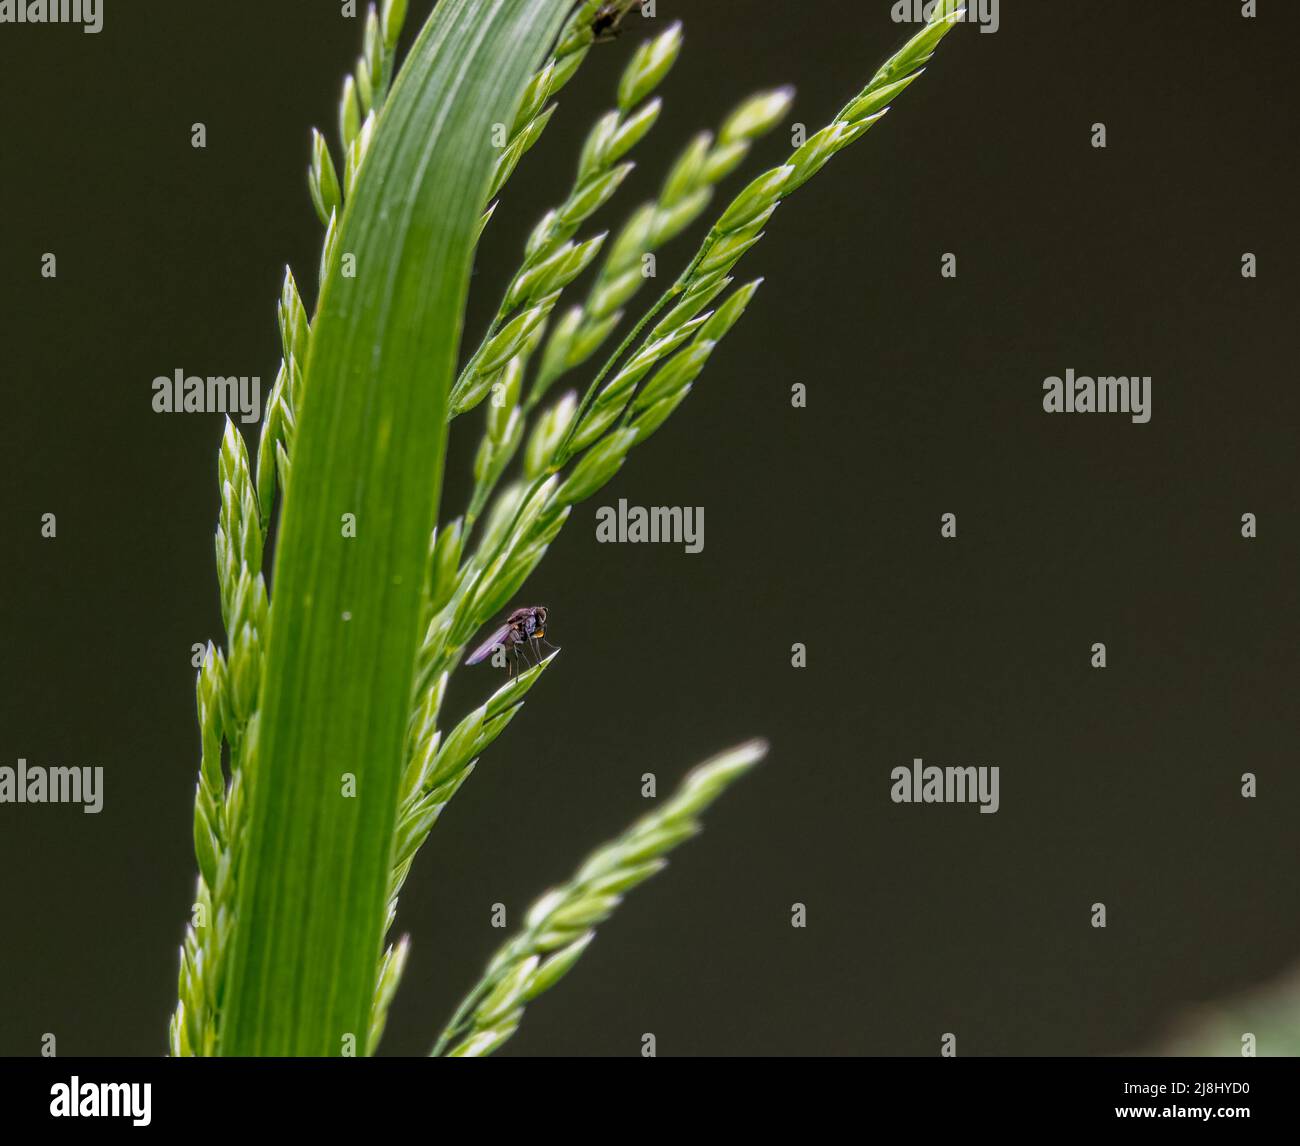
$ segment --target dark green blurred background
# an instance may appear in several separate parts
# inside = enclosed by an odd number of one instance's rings
[[[743,271],[769,280],[684,407],[602,495],[578,510],[520,602],[548,604],[563,656],[445,814],[407,884],[398,916],[414,947],[383,1050],[420,1054],[503,935],[488,926],[492,902],[519,911],[642,810],[640,775],[653,770],[663,790],[697,759],[755,733],[771,738],[770,760],[711,812],[706,832],[620,910],[567,982],[531,1008],[510,1054],[635,1054],[652,1031],[660,1054],[934,1054],[949,1031],[963,1054],[1113,1054],[1152,1044],[1187,1008],[1270,980],[1300,958],[1300,883],[1296,879],[1297,469],[1294,5],[1242,20],[1237,3],[1005,3],[996,35],[960,27],[886,119],[783,207]],[[321,239],[304,180],[309,126],[334,127],[338,88],[361,34],[333,0],[224,4],[107,1],[104,33],[0,25],[4,183],[0,198],[5,475],[1,514],[0,764],[103,765],[106,809],[0,805],[0,1054],[35,1054],[48,1031],[62,1054],[162,1054],[195,874],[190,833],[197,744],[190,645],[220,635],[212,546],[220,417],[154,415],[149,382],[159,373],[274,374],[279,355],[274,306],[286,260],[310,290]],[[661,0],[653,31],[684,17],[687,49],[665,88],[666,109],[606,227],[655,189],[677,149],[753,89],[795,82],[794,120],[816,131],[905,37],[884,0]],[[480,333],[534,221],[566,191],[582,138],[646,28],[636,16],[619,42],[600,48],[564,95],[553,127],[513,180],[482,247],[467,335]],[[1001,811],[892,805],[888,772],[912,760],[1001,767]],[[1065,371],[1153,376],[1153,421],[1044,415],[1040,383]],[[706,507],[706,547],[598,545],[592,515],[617,501]],[[445,505],[459,511],[478,416],[460,423]],[[447,711],[458,717],[493,687],[488,667],[459,673]],[[784,159],[789,137],[760,145],[747,172]],[[674,275],[693,247],[682,238],[660,260]],[[958,514],[959,540],[939,540],[942,512]],[[43,512],[58,513],[58,541],[38,537]],[[40,279],[42,252],[59,255],[59,279]],[[1110,668],[1089,668],[1092,642],[1107,643]],[[208,124],[208,150],[190,149],[192,122]],[[809,668],[790,668],[792,642],[809,644]],[[1108,904],[1107,930],[1088,926],[1092,902]],[[1239,537],[1245,511],[1259,515],[1259,540]],[[1240,277],[1242,252],[1259,255],[1259,279]],[[1244,771],[1260,777],[1257,800],[1238,795]],[[808,409],[790,409],[792,383],[808,385]],[[952,251],[960,277],[940,279],[940,256]],[[808,905],[808,928],[790,928],[794,901]],[[1095,121],[1107,123],[1108,149],[1089,146]]]

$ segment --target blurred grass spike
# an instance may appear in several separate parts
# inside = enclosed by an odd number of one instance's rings
[[[699,832],[702,812],[729,786],[766,755],[767,745],[757,739],[723,752],[691,771],[671,798],[619,836],[592,853],[568,882],[542,896],[527,913],[523,931],[504,945],[492,959],[482,979],[464,999],[431,1053],[438,1057],[482,1057],[498,1049],[517,1029],[526,1003],[556,984],[573,966],[594,937],[594,928],[605,921],[621,902],[623,894],[663,869],[667,853]]]

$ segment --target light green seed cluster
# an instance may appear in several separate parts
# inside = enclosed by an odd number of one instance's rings
[[[449,674],[443,673],[433,688],[427,691],[412,720],[394,843],[394,868],[389,881],[387,931],[395,919],[397,898],[418,849],[424,844],[443,809],[473,771],[479,755],[494,741],[523,708],[523,698],[554,658],[554,653],[496,690],[490,699],[459,722],[444,743],[436,725]],[[372,1010],[372,1041],[366,1045],[374,1046],[384,1023],[380,1008],[386,1008],[385,983],[391,977],[393,990],[402,968],[389,966],[398,956],[390,945],[381,961],[379,984]]]
[[[459,518],[434,545],[435,587],[431,594],[430,620],[421,646],[419,688],[421,694],[439,674],[450,671],[477,629],[507,606],[542,559],[576,505],[594,495],[620,471],[633,445],[648,438],[685,399],[716,346],[743,314],[759,284],[757,280],[739,289],[718,309],[671,326],[672,314],[663,322],[660,339],[650,344],[648,353],[618,373],[585,416],[596,429],[581,429],[577,446],[565,442],[575,422],[576,396],[568,394],[539,420],[527,447],[524,480],[507,485],[495,498],[476,551],[451,577],[447,573],[463,548],[464,526]],[[687,351],[658,370],[634,399],[635,386],[671,349],[689,342]],[[622,414],[628,421],[612,432],[604,432]],[[558,471],[572,458],[574,465],[561,480]]]
[[[609,415],[624,393],[615,384],[631,366],[643,373],[680,347],[682,336],[746,252],[761,240],[766,225],[781,202],[825,166],[832,156],[859,138],[888,111],[888,101],[914,81],[944,35],[959,22],[965,11],[956,0],[949,0],[935,9],[931,21],[879,69],[868,85],[840,111],[833,122],[796,148],[785,164],[759,175],[735,197],[710,231],[692,262],[597,374],[579,406],[570,432],[556,460],[564,462],[577,450],[577,441],[588,441],[618,417]],[[601,385],[644,328],[669,303],[675,304],[667,319],[654,328],[609,386]]]
[[[201,756],[194,815],[194,846],[199,869],[195,899],[196,915],[182,943],[177,1010],[172,1019],[170,1037],[172,1055],[213,1054],[217,1042],[216,1003],[224,984],[226,942],[233,922],[234,886],[242,828],[246,777],[256,740],[252,731],[270,606],[261,566],[266,532],[243,438],[228,418],[218,460],[221,506],[215,545],[223,619],[228,638],[226,653],[208,643],[195,687],[201,739]],[[222,764],[223,742],[229,748],[230,780],[228,785]]]
[[[572,241],[582,225],[615,194],[635,165],[625,157],[653,126],[661,111],[661,100],[649,98],[666,77],[681,51],[681,26],[677,23],[639,48],[620,79],[618,107],[600,118],[585,140],[574,182],[563,203],[547,212],[532,233],[526,245],[523,263],[512,279],[485,339],[469,360],[453,388],[450,400],[450,418],[476,407],[493,388],[504,382],[507,389],[512,379],[504,376],[512,368],[520,376],[524,360],[534,347],[561,291],[582,273],[598,255],[607,236],[603,233],[579,243]],[[549,96],[553,69],[550,63],[535,78],[529,92],[536,90],[542,102]],[[527,114],[532,96],[527,96],[520,118],[536,124],[550,111]]]
[[[683,275],[647,314],[597,375],[582,402],[566,394],[538,417],[526,444],[522,479],[495,490],[523,438],[527,413],[550,381],[594,352],[617,324],[623,306],[643,280],[641,259],[706,210],[713,188],[747,153],[752,142],[783,119],[791,97],[785,90],[755,96],[727,118],[715,142],[702,135],[683,153],[655,202],[642,208],[614,242],[585,305],[569,312],[552,334],[529,402],[519,406],[524,373],[539,345],[558,290],[534,297],[548,286],[527,261],[514,279],[506,301],[541,309],[510,332],[509,356],[493,363],[497,390],[475,465],[475,490],[466,514],[443,527],[431,541],[431,581],[417,695],[440,693],[474,632],[508,606],[542,558],[576,504],[596,493],[619,471],[632,447],[650,436],[684,400],[718,343],[739,319],[753,297],[758,281],[739,287],[712,312],[706,309],[730,287],[736,262],[759,241],[778,203],[873,125],[893,97],[911,82],[942,36],[960,19],[961,9],[950,0],[837,116],[830,126],[806,140],[783,165],[754,179],[727,207]],[[528,934],[545,937],[545,950],[529,948],[527,938],[498,958],[443,1040],[459,1054],[489,1053],[515,1029],[523,1002],[554,982],[576,960],[589,939],[582,912],[601,918],[617,899],[610,883],[571,887],[572,915],[549,916]],[[445,746],[437,741],[435,704],[410,755],[407,772],[445,775],[420,813],[412,801],[409,838],[426,836],[433,819],[470,771],[482,747],[502,729],[482,707],[459,725]],[[654,820],[633,832],[638,843],[603,853],[604,863],[621,854],[631,864],[621,874],[635,882],[652,871],[634,866],[640,844],[672,846],[672,824]],[[606,138],[627,120],[603,119],[592,138]],[[631,66],[620,86],[625,101],[639,94]],[[530,251],[538,250],[554,219],[549,215],[534,233]],[[467,558],[469,534],[484,510],[483,533]],[[585,157],[601,150],[589,140],[579,172],[596,170]],[[635,339],[666,309],[635,351]],[[599,882],[598,867],[587,865],[583,875]]]
[[[233,920],[234,888],[243,820],[245,779],[255,748],[255,713],[270,606],[261,567],[265,537],[243,437],[228,419],[219,456],[221,508],[216,537],[217,569],[228,645],[225,653],[208,643],[195,686],[201,741],[201,755],[194,816],[194,845],[199,871],[195,901],[196,912],[182,944],[177,1007],[169,1029],[172,1055],[212,1055],[218,1038],[215,1015],[225,978],[225,950]],[[223,771],[223,743],[229,747],[230,784]]]
[[[485,702],[460,721],[444,741],[438,728],[438,717],[449,674],[444,673],[424,697],[411,722],[406,766],[404,772],[395,849],[395,868],[389,888],[395,898],[417,849],[428,835],[442,808],[472,771],[481,753],[491,744],[522,709],[524,697],[554,658],[555,653],[506,683]]]
[[[727,787],[756,764],[767,751],[763,742],[751,742],[726,752],[695,768],[666,803],[641,819],[626,832],[591,855],[568,883],[545,894],[528,910],[523,931],[504,946],[491,961],[482,980],[464,1001],[432,1053],[455,1057],[480,1057],[494,1052],[516,1031],[527,1003],[557,983],[570,970],[594,937],[596,927],[608,918],[627,892],[666,867],[665,855],[700,831],[699,816]]]
[[[880,68],[869,84],[842,109],[831,124],[797,147],[787,162],[752,180],[725,209],[687,269],[642,320],[597,375],[580,404],[567,394],[539,418],[526,447],[524,480],[507,485],[494,497],[483,535],[468,560],[463,557],[468,530],[483,504],[483,489],[494,486],[517,442],[515,397],[519,377],[509,377],[505,416],[496,421],[505,449],[481,448],[471,512],[454,523],[455,544],[442,550],[445,571],[454,557],[462,561],[455,578],[441,577],[421,651],[421,692],[441,673],[450,671],[475,631],[510,601],[543,556],[574,505],[596,493],[619,471],[632,447],[652,435],[684,400],[715,347],[743,314],[761,280],[743,285],[712,312],[704,309],[731,285],[734,266],[762,237],[764,227],[783,198],[822,168],[835,153],[859,137],[885,112],[889,100],[914,80],[940,40],[960,20],[964,10],[953,0],[935,9],[931,22]],[[721,128],[716,145],[702,136],[681,158],[650,211],[671,219],[742,157],[750,142],[778,122],[788,108],[789,92],[779,91],[754,97],[737,109]],[[643,240],[635,229],[616,240],[601,280],[628,283],[628,252],[638,252]],[[588,336],[608,320],[607,303],[585,307],[577,322]],[[673,305],[621,367],[619,363],[641,333],[669,304]],[[570,471],[557,483],[556,474],[567,465]],[[492,419],[484,442],[494,440]],[[646,227],[645,207],[636,226]]]
[[[508,180],[522,158],[538,140],[548,124],[556,105],[546,102],[567,85],[586,57],[594,40],[592,25],[599,10],[604,6],[601,0],[584,0],[570,18],[560,36],[554,54],[532,79],[509,131],[502,154],[497,163],[488,199],[494,198]],[[616,7],[621,14],[629,11],[637,0],[618,0]],[[493,209],[489,206],[484,221],[485,226]]]
[[[695,137],[675,162],[657,198],[641,206],[621,230],[598,273],[584,303],[568,310],[550,333],[529,399],[529,407],[535,404],[557,378],[588,360],[605,342],[624,316],[623,308],[651,278],[649,257],[700,217],[711,202],[715,187],[746,158],[754,142],[782,122],[794,94],[789,88],[754,95],[733,112],[722,125],[716,138],[706,131]]]
[[[313,129],[308,179],[312,202],[322,223],[331,230],[355,184],[355,180],[373,136],[375,123],[391,88],[397,47],[406,17],[408,0],[384,0],[382,12],[370,5],[364,24],[362,52],[352,73],[345,77],[338,113],[340,139],[344,157],[344,170],[341,181],[322,132]]]
[[[381,958],[374,1000],[372,1005],[366,1045],[372,1048],[378,1045],[383,1035],[390,1006],[405,969],[410,947],[409,938],[404,936],[395,944],[389,945]]]

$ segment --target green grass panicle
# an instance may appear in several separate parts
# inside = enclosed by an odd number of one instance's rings
[[[635,147],[659,119],[661,91],[683,45],[678,24],[641,41],[620,73],[614,105],[586,135],[569,192],[534,228],[487,331],[455,372],[471,258],[506,184],[554,119],[556,99],[596,43],[596,18],[627,15],[636,0],[441,0],[400,71],[395,59],[407,2],[387,0],[364,19],[362,51],[339,99],[337,161],[323,132],[311,134],[307,192],[323,227],[320,299],[311,315],[289,270],[277,305],[283,357],[267,402],[255,459],[229,423],[218,456],[221,508],[215,545],[226,645],[205,648],[196,684],[201,750],[193,829],[199,877],[193,918],[181,950],[178,1005],[170,1027],[171,1054],[370,1054],[379,1040],[411,950],[405,937],[384,945],[410,865],[445,809],[557,659],[546,658],[457,720],[443,713],[449,682],[475,632],[509,608],[580,502],[597,494],[680,406],[754,298],[760,279],[736,285],[734,272],[788,196],[879,121],[965,11],[947,0],[826,126],[733,196],[687,264],[578,393],[552,394],[555,381],[585,365],[613,337],[666,245],[698,221],[757,140],[783,123],[794,93],[784,88],[754,95],[684,148],[654,198],[638,207],[614,236],[579,233],[620,191]],[[436,1052],[487,1054],[511,1035],[525,1004],[570,969],[624,891],[658,870],[664,853],[695,832],[702,808],[762,753],[753,743],[704,765],[675,798],[590,859],[570,882],[540,902],[457,1012]],[[435,528],[446,438],[455,417],[481,404],[483,415],[468,504]],[[266,543],[277,499],[282,505],[273,608],[264,572]]]

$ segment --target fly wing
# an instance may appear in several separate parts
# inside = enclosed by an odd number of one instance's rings
[[[503,644],[506,637],[511,627],[507,624],[501,626],[467,658],[465,665],[474,665],[486,659],[496,647]]]

